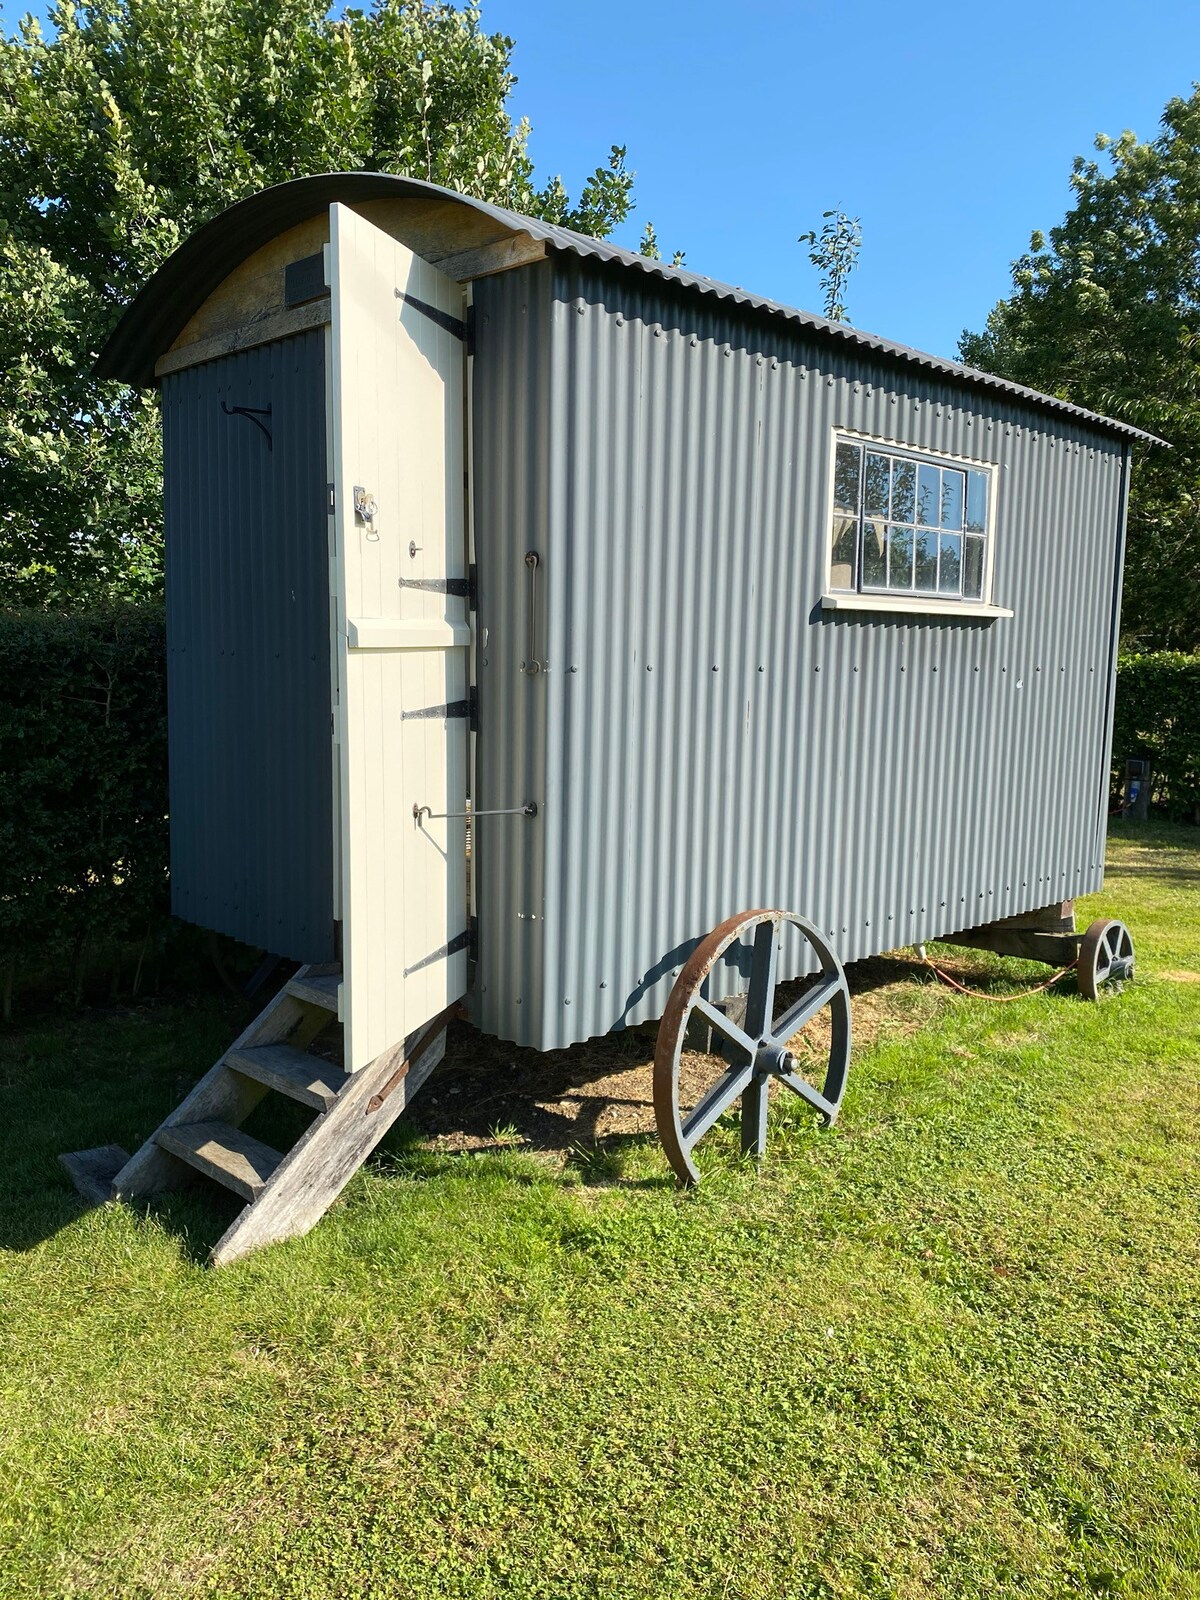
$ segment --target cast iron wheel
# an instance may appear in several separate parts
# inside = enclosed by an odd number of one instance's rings
[[[654,1100],[657,1129],[669,1161],[682,1184],[695,1185],[700,1175],[691,1158],[693,1148],[737,1098],[741,1100],[742,1152],[761,1157],[765,1147],[769,1079],[773,1076],[820,1112],[827,1126],[835,1121],[844,1091],[850,1051],[849,993],[843,969],[833,949],[813,925],[797,914],[778,910],[752,910],[727,919],[700,942],[678,975],[660,1025],[654,1065]],[[691,1111],[683,1115],[679,1105],[680,1062],[688,1026],[693,1018],[701,1019],[722,1037],[721,1052],[730,1065]],[[703,994],[710,972],[730,946],[752,932],[753,940],[745,1014],[740,1025]],[[806,992],[778,1016],[774,1016],[780,930],[789,925],[799,930],[817,958],[819,970]],[[819,1091],[797,1072],[787,1042],[826,1006],[831,1009],[832,1039],[823,1085]]]
[[[1085,999],[1096,1000],[1102,987],[1131,978],[1134,971],[1134,949],[1131,936],[1121,921],[1099,918],[1091,923],[1081,941],[1078,958],[1077,975],[1079,992]]]

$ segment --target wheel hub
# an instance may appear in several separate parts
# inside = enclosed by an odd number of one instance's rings
[[[758,1049],[755,1059],[755,1076],[764,1079],[770,1076],[782,1076],[794,1070],[794,1055],[784,1047],[774,1044],[764,1044]]]

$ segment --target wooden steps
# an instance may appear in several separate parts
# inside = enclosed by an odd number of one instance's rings
[[[165,1127],[155,1132],[155,1142],[159,1147],[181,1158],[198,1171],[252,1202],[258,1199],[283,1157],[282,1153],[246,1134],[240,1129],[219,1120]]]
[[[303,1234],[313,1227],[403,1110],[444,1054],[448,1013],[352,1075],[307,1049],[336,1014],[341,969],[308,967],[300,969],[132,1157],[112,1145],[59,1157],[77,1186],[94,1204],[110,1198],[135,1199],[177,1187],[198,1173],[234,1192],[248,1203],[209,1254],[212,1264],[226,1264],[264,1245]],[[269,1091],[279,1092],[319,1113],[291,1150],[280,1152],[244,1132],[241,1125]]]
[[[338,1011],[338,993],[342,979],[341,971],[315,971],[311,969],[302,969],[286,985],[287,992],[295,998],[320,1007],[336,1016]]]
[[[266,1086],[322,1112],[330,1110],[347,1075],[336,1065],[288,1045],[266,1045],[232,1050],[225,1059],[228,1066]]]

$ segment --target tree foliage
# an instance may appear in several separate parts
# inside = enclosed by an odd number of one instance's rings
[[[1071,178],[1074,201],[1063,222],[1046,236],[1035,231],[1029,251],[1013,264],[1013,294],[993,308],[982,333],[964,332],[959,351],[967,363],[1127,420],[1164,438],[1173,449],[1139,447],[1131,495],[1124,614],[1125,636],[1140,648],[1200,648],[1200,255],[1200,93],[1168,103],[1157,139],[1140,143],[1131,132],[1095,140],[1100,159],[1076,158]]]
[[[0,598],[10,604],[60,604],[87,597],[154,593],[161,581],[159,419],[154,398],[90,377],[91,362],[129,299],[172,250],[202,222],[250,192],[299,175],[334,170],[379,170],[424,178],[593,235],[608,234],[631,210],[631,183],[623,148],[615,146],[572,201],[559,177],[539,186],[528,150],[529,125],[509,116],[511,39],[483,31],[478,6],[391,0],[331,17],[323,0],[105,0],[79,6],[59,0],[47,35],[28,18],[15,37],[0,40]]]
[[[810,245],[809,259],[818,272],[822,290],[824,315],[833,322],[850,322],[845,299],[848,281],[857,265],[862,242],[860,217],[852,218],[840,210],[834,209],[823,212],[824,223],[820,231],[812,230],[800,236],[798,242]]]
[[[1171,817],[1200,822],[1200,655],[1165,651],[1142,654],[1124,654],[1119,658],[1113,748],[1115,782],[1119,784],[1124,762],[1132,757],[1149,759],[1152,771],[1152,789],[1157,804]]]
[[[645,225],[639,247],[639,252],[644,258],[656,261],[662,261],[662,254],[653,222],[648,220]],[[682,267],[685,263],[685,255],[683,251],[675,250],[672,255],[671,267]]]

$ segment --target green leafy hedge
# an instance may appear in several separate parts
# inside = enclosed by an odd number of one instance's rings
[[[1200,821],[1200,656],[1174,652],[1159,652],[1143,654],[1124,654],[1119,658],[1113,747],[1114,777],[1119,782],[1127,758],[1148,758],[1152,764],[1152,799],[1173,817]]]
[[[168,841],[164,616],[160,605],[117,604],[76,614],[0,611],[0,955],[0,986],[5,1016],[10,1015],[14,985],[52,978],[54,990],[80,996],[85,975],[101,967],[115,978],[124,964],[134,988],[144,959],[166,928]]]

